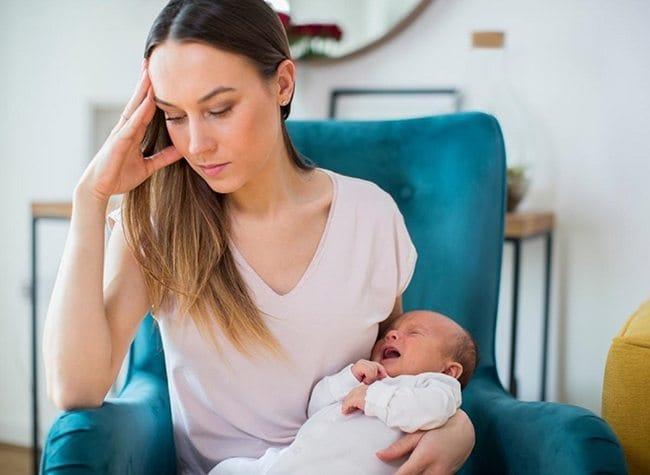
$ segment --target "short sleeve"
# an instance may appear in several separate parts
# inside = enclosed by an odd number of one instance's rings
[[[118,206],[118,208],[114,210],[107,214],[106,219],[106,223],[110,232],[113,228],[116,222],[121,222],[121,210]]]
[[[404,218],[396,203],[392,199],[392,229],[397,267],[397,296],[401,295],[407,288],[413,276],[418,255],[416,248],[407,229]]]

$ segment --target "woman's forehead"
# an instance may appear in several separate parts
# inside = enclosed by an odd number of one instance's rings
[[[215,68],[227,72],[231,70],[237,70],[246,69],[249,65],[246,60],[245,56],[233,53],[199,41],[183,41],[167,40],[154,48],[150,56],[149,64],[158,63],[167,65],[180,63],[190,67],[203,68]]]
[[[157,96],[173,103],[173,99],[181,100],[177,96],[187,96],[195,101],[218,86],[228,87],[236,89],[246,89],[255,78],[255,72],[250,63],[241,56],[198,43],[181,43],[172,41],[163,43],[154,49],[149,60],[149,74]]]

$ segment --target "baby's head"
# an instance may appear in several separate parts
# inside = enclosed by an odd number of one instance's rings
[[[404,374],[416,375],[425,372],[438,372],[447,374],[458,380],[462,389],[468,383],[478,362],[478,351],[476,343],[470,334],[453,320],[439,313],[425,310],[415,310],[403,314],[396,319],[386,331],[382,338],[375,343],[370,360],[383,364],[389,376],[394,377]]]

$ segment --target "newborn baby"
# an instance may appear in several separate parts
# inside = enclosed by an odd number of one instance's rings
[[[373,347],[370,361],[363,359],[347,366],[337,373],[323,378],[314,387],[308,406],[307,417],[290,446],[269,448],[261,458],[232,457],[223,461],[210,470],[209,475],[252,474],[284,475],[301,474],[392,474],[407,460],[406,456],[388,463],[381,460],[374,454],[399,439],[404,433],[436,428],[445,424],[461,405],[461,391],[470,379],[478,359],[476,343],[468,332],[448,317],[431,311],[416,310],[402,314],[391,325]]]

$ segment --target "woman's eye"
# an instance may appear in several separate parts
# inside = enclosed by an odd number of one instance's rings
[[[209,115],[217,117],[223,116],[229,113],[232,109],[232,106],[221,111],[209,111]],[[185,119],[185,115],[180,117],[165,117],[165,120],[169,122],[179,122]]]
[[[185,117],[165,117],[165,120],[169,122],[178,122],[184,118]]]
[[[210,114],[214,116],[221,116],[225,115],[230,111],[232,110],[232,107],[229,107],[221,111],[210,111]]]

